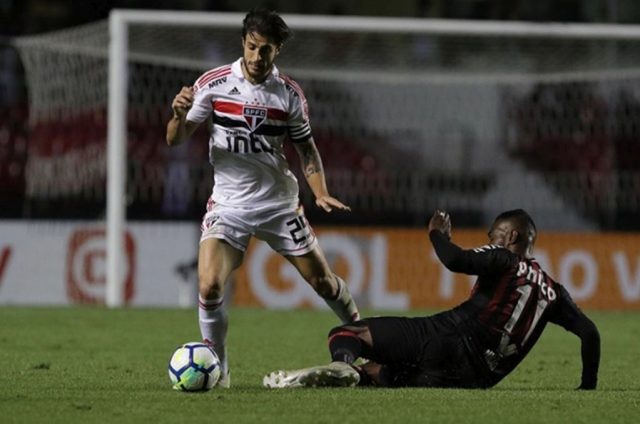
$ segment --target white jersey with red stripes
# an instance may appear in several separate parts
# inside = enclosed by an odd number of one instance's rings
[[[231,64],[212,69],[198,78],[193,86],[196,97],[186,119],[200,124],[212,116],[213,127],[209,142],[209,159],[214,168],[214,184],[212,197],[215,202],[223,205],[243,207],[272,206],[298,206],[298,182],[289,168],[283,149],[283,144],[288,138],[293,142],[307,141],[311,135],[306,98],[297,83],[279,72],[275,66],[271,73],[263,83],[255,85],[245,79],[241,68],[242,58]]]

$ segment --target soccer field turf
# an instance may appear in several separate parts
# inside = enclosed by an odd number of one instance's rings
[[[0,312],[0,423],[165,423],[381,423],[436,422],[441,423],[490,422],[511,423],[640,423],[640,313],[587,312],[601,329],[602,353],[598,391],[588,392],[573,390],[579,384],[581,367],[579,342],[576,337],[553,325],[549,326],[538,344],[517,370],[494,388],[487,390],[343,388],[268,390],[261,387],[262,375],[277,368],[296,368],[329,362],[325,333],[338,322],[329,312],[307,311],[271,311],[247,309],[230,309],[229,349],[232,373],[231,390],[216,389],[205,393],[185,393],[172,391],[167,372],[167,362],[174,348],[181,343],[199,339],[195,310],[162,309],[42,308],[1,307]]]

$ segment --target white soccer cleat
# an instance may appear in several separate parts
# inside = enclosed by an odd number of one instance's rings
[[[226,352],[226,348],[223,347],[221,351],[224,353],[224,356],[222,357],[218,354],[214,343],[208,339],[204,338],[203,343],[209,346],[216,354],[221,361],[221,374],[217,383],[216,382],[216,387],[228,389],[231,387],[230,376],[230,371],[227,364]],[[227,370],[226,372],[223,370]]]
[[[343,362],[336,361],[330,364],[297,370],[289,371],[283,370],[275,371],[267,375],[263,379],[263,386],[267,388],[286,388],[309,387],[352,387],[358,384],[360,377],[357,371],[349,365]]]
[[[221,374],[221,375],[217,383],[217,387],[228,389],[231,387],[230,374],[230,370],[226,372],[228,373]]]

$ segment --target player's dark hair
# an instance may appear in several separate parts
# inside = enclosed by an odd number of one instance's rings
[[[291,30],[280,16],[276,12],[263,8],[254,8],[248,12],[243,21],[242,37],[246,39],[246,35],[252,32],[256,32],[265,37],[279,46],[281,46],[294,35]]]
[[[514,226],[522,235],[527,235],[526,239],[531,245],[535,241],[537,230],[535,223],[529,214],[524,209],[515,209],[513,210],[505,211],[496,217],[495,221],[499,221],[508,220],[512,222]]]

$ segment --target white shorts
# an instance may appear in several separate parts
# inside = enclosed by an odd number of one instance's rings
[[[244,252],[248,245],[251,235],[268,243],[272,249],[282,255],[289,256],[300,256],[312,251],[317,245],[317,239],[305,216],[302,206],[287,208],[267,208],[243,209],[217,204],[210,199],[207,205],[207,210],[202,221],[200,242],[210,238],[223,239],[233,247]]]

